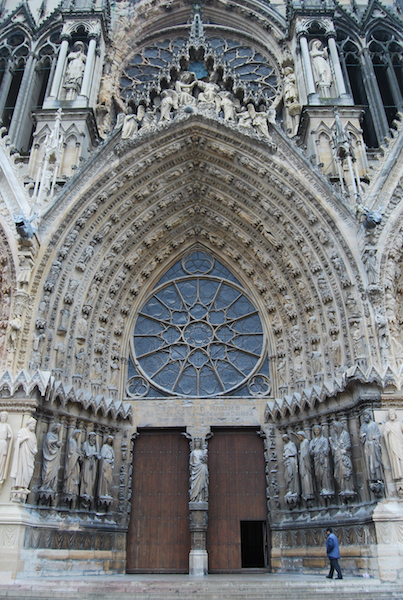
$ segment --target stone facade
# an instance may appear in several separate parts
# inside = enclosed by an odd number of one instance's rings
[[[393,580],[403,576],[399,557],[403,514],[402,291],[403,87],[401,2],[248,2],[191,4],[185,1],[33,0],[2,2],[0,33],[0,369],[0,564],[5,576],[53,574],[66,569],[73,573],[125,572],[131,504],[133,458],[137,439],[146,429],[182,432],[189,439],[189,571],[200,576],[209,571],[209,500],[209,442],[218,429],[257,430],[264,446],[266,526],[270,534],[263,567],[282,572],[325,569],[324,528],[331,522],[341,542],[345,570]]]

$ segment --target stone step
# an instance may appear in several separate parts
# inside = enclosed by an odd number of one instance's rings
[[[346,578],[342,581],[330,581],[320,577],[297,575],[267,575],[259,577],[237,576],[209,576],[203,579],[192,579],[186,576],[136,576],[119,576],[113,578],[100,576],[69,579],[34,579],[5,584],[0,581],[0,600],[76,600],[190,600],[194,598],[199,600],[326,600],[330,597],[334,600],[403,600],[403,583],[380,583],[378,579]]]

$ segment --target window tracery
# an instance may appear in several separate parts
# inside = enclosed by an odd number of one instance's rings
[[[196,249],[174,265],[161,279],[140,310],[135,323],[132,348],[132,367],[129,371],[129,380],[126,386],[126,393],[131,397],[154,396],[158,390],[164,395],[206,397],[227,394],[243,388],[245,395],[268,395],[271,389],[268,372],[259,372],[266,356],[266,344],[259,312],[247,296],[241,284],[226,267],[204,250]]]

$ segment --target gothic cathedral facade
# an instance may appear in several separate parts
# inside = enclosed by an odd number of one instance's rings
[[[260,571],[322,572],[325,567],[324,530],[331,523],[346,555],[345,572],[394,580],[403,576],[403,22],[403,0],[61,0],[1,0],[0,21],[0,570],[11,578],[69,573],[214,573]]]

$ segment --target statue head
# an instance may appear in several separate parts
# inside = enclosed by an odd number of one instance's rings
[[[33,417],[32,418],[31,416],[26,425],[27,429],[28,429],[33,432],[35,429],[37,422]]]
[[[388,416],[389,420],[394,421],[397,417],[395,409],[391,408],[388,411]]]
[[[307,439],[307,437],[304,431],[299,431],[298,430],[297,435],[300,441],[302,441],[306,439]]]
[[[365,423],[369,423],[371,420],[371,415],[370,411],[366,410],[363,415],[364,421]]]
[[[322,429],[320,425],[315,425],[313,429],[313,430],[315,437],[320,437],[322,433]]]
[[[3,422],[3,423],[8,421],[8,413],[6,411],[2,411],[0,414],[0,421]]]
[[[88,440],[90,445],[95,445],[96,441],[96,436],[95,432],[90,432],[88,435]]]
[[[290,440],[289,436],[287,435],[289,434],[284,434],[283,436],[282,434],[282,439],[285,444],[289,442]]]
[[[106,443],[111,446],[113,445],[113,439],[114,439],[112,435],[108,435],[106,439]]]

